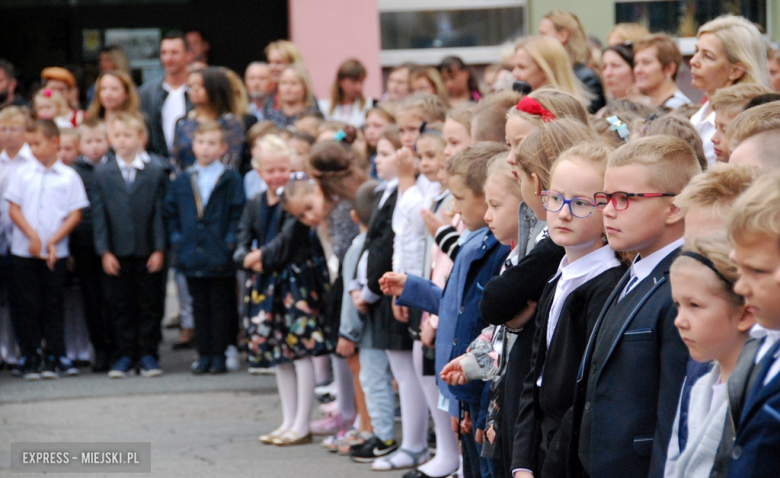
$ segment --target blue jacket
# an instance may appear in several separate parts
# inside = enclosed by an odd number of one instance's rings
[[[754,478],[776,476],[780,475],[780,375],[776,375],[767,385],[763,384],[773,360],[767,360],[766,356],[756,365],[759,369],[752,387],[748,392],[736,432],[736,436],[728,469],[728,478]],[[768,354],[773,351],[770,347]]]
[[[231,277],[236,273],[232,257],[236,244],[236,232],[245,200],[242,180],[235,170],[228,167],[220,177],[205,207],[201,206],[200,196],[190,168],[179,175],[169,188],[165,203],[165,207],[171,244],[175,248],[178,258],[177,268],[186,276],[197,277]]]
[[[396,302],[399,305],[414,307],[439,316],[439,321],[435,346],[435,368],[438,375],[449,361],[466,353],[468,346],[488,324],[479,314],[479,306],[484,286],[492,277],[498,274],[510,250],[509,246],[502,246],[495,238],[488,228],[482,228],[473,232],[460,248],[444,291],[428,280],[409,275],[403,292]],[[480,381],[471,382],[461,386],[449,386],[441,380],[437,380],[441,394],[446,397],[454,396],[457,400],[477,404],[481,402],[485,383]],[[450,402],[450,415],[457,415],[457,405]]]

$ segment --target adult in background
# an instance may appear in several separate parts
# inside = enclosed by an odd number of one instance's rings
[[[183,118],[176,123],[173,143],[171,153],[177,167],[181,169],[185,169],[195,163],[195,157],[192,148],[195,133],[200,123],[208,121],[217,121],[222,127],[224,131],[224,141],[228,146],[228,150],[221,160],[222,164],[237,168],[240,160],[244,143],[244,128],[241,118],[238,114],[238,99],[233,90],[230,80],[222,68],[215,67],[208,68],[190,73],[187,80],[187,86],[194,108]]]
[[[634,71],[634,51],[630,43],[623,43],[605,47],[601,56],[602,68],[602,78],[607,92],[609,93],[610,99],[620,99],[625,98],[633,93],[635,80]]]
[[[117,45],[109,45],[102,48],[99,53],[99,60],[98,67],[100,73],[107,71],[116,70],[131,74],[129,65],[129,61],[122,47]],[[95,86],[93,83],[87,93],[87,104],[91,104],[94,98]]]
[[[545,15],[539,25],[539,34],[556,38],[565,48],[570,58],[573,70],[576,76],[593,96],[589,109],[590,113],[595,113],[606,104],[602,83],[597,74],[588,65],[591,58],[591,54],[587,36],[578,17],[570,12],[555,10]]]
[[[312,111],[320,112],[314,96],[309,75],[302,63],[296,62],[286,67],[280,77],[280,81],[275,98],[279,108],[264,109],[264,120],[273,122],[278,128],[283,129],[293,125],[302,114]]]
[[[698,39],[695,53],[691,60],[691,83],[693,87],[702,90],[709,100],[719,89],[739,83],[755,83],[769,87],[766,47],[758,30],[750,21],[744,18],[731,15],[724,15],[701,26],[698,32]],[[716,157],[711,139],[716,130],[715,115],[708,100],[690,120],[703,140],[705,154],[711,167],[715,162]]]
[[[8,106],[29,107],[30,103],[20,96],[16,94],[17,82],[17,74],[16,69],[12,63],[4,59],[0,59],[0,109]]]
[[[479,82],[475,74],[465,63],[459,56],[448,56],[443,59],[439,66],[439,70],[443,79],[444,85],[447,90],[449,102],[452,108],[466,103],[479,101],[482,98],[479,90]]]
[[[265,120],[269,119],[271,111],[279,110],[280,107],[278,95],[278,88],[283,71],[289,66],[295,63],[304,63],[299,50],[295,44],[286,40],[277,40],[267,45],[265,52],[273,84],[273,93],[268,96],[263,106],[262,113]]]
[[[607,37],[607,45],[612,46],[627,42],[631,42],[633,43],[650,34],[646,27],[637,23],[619,23],[610,30]]]
[[[185,32],[185,36],[189,49],[189,62],[199,62],[208,65],[209,61],[208,55],[210,50],[210,44],[207,40],[202,30],[198,29],[191,29]]]
[[[331,95],[330,99],[319,100],[319,108],[323,113],[327,121],[335,120],[344,122],[358,128],[364,126],[367,111],[373,107],[373,100],[365,97],[363,91],[364,81],[367,75],[365,67],[359,60],[352,58],[343,62],[339,68],[331,90]]]
[[[253,115],[257,118],[258,122],[263,121],[262,108],[265,101],[275,90],[275,84],[272,79],[269,65],[264,62],[252,62],[247,67],[245,71],[244,82],[248,97],[249,102],[247,112]]]
[[[173,145],[176,122],[187,114],[193,107],[186,89],[188,57],[189,46],[182,32],[172,31],[165,35],[160,44],[160,59],[165,72],[163,77],[146,83],[139,89],[140,103],[140,110],[144,115],[148,131],[148,139],[147,150],[151,153],[155,153],[167,158],[171,156],[170,152]]]
[[[653,34],[645,37],[634,43],[634,70],[637,86],[642,93],[648,96],[653,106],[661,106],[672,109],[691,103],[690,99],[680,91],[676,84],[677,75],[682,62],[682,55],[676,43],[667,34]]]
[[[122,112],[136,115],[139,111],[139,101],[135,86],[130,77],[127,73],[112,70],[102,73],[98,78],[96,82],[96,94],[94,99],[87,112],[87,118],[98,118],[104,120],[106,125],[110,125],[112,117],[117,114]]]

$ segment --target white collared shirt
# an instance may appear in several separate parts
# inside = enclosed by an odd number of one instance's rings
[[[609,269],[620,266],[620,263],[612,249],[607,245],[580,258],[572,263],[568,262],[568,256],[563,256],[557,274],[548,282],[551,283],[559,277],[549,314],[546,336],[547,347],[549,348],[557,326],[564,303],[570,294],[585,283]],[[542,373],[537,379],[537,386],[542,386]]]
[[[768,329],[756,323],[751,329],[750,332],[751,337],[758,339],[766,337],[756,354],[755,363],[758,363],[766,354],[769,350],[780,338],[780,330]],[[780,360],[777,360],[780,355],[780,349],[775,354],[772,364],[767,374],[763,384],[765,385],[780,372]]]
[[[163,82],[163,88],[168,94],[161,108],[161,113],[162,127],[165,141],[169,152],[172,151],[176,124],[179,119],[185,116],[186,112],[186,101],[185,97],[186,89],[186,85],[183,85],[176,89],[174,89],[165,82]]]
[[[136,171],[144,169],[145,163],[148,162],[143,160],[142,154],[136,155],[132,162],[129,163],[125,162],[118,153],[116,156],[116,161],[125,182],[135,183]]]
[[[716,131],[715,120],[715,112],[711,109],[708,101],[692,116],[690,120],[702,139],[704,151],[709,167],[714,166],[716,159],[712,138]],[[704,116],[706,112],[707,116]]]
[[[631,276],[626,286],[621,294],[620,299],[624,297],[635,287],[651,274],[657,265],[665,258],[675,250],[681,247],[684,243],[684,238],[680,238],[646,257],[637,256],[632,265],[630,271]]]
[[[108,160],[108,156],[104,155],[100,160],[96,162],[91,160],[85,156],[83,156],[84,161],[94,167],[106,164]]]
[[[204,207],[206,206],[211,195],[219,179],[225,170],[225,166],[218,160],[205,167],[201,166],[196,163],[193,167],[193,170],[197,172],[197,181],[199,193]]]
[[[61,227],[68,215],[74,211],[90,206],[81,178],[74,170],[58,161],[47,170],[37,159],[18,169],[14,179],[5,193],[4,198],[20,206],[22,213],[29,224],[37,232],[42,244],[41,255],[45,257],[48,253],[46,245],[52,235]],[[14,226],[12,235],[11,250],[12,254],[21,257],[32,257],[29,252],[29,240],[19,228]],[[67,237],[57,244],[56,258],[63,258],[69,256],[68,239]]]
[[[9,209],[9,202],[2,198],[18,169],[29,162],[36,161],[30,149],[28,144],[25,143],[14,158],[10,158],[7,151],[3,150],[0,154],[0,255],[6,254],[10,246],[13,227],[13,223],[10,218],[8,213]]]

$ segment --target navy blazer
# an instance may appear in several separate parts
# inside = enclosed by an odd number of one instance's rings
[[[494,276],[498,274],[510,249],[508,246],[502,246],[488,228],[482,228],[473,232],[459,250],[451,273],[443,291],[430,281],[414,276],[407,276],[407,282],[403,292],[396,302],[399,305],[417,308],[439,316],[439,320],[435,345],[435,369],[437,373],[451,360],[464,354],[470,344],[488,324],[479,314],[479,305],[485,284]],[[474,381],[461,386],[448,386],[444,381],[437,380],[440,390],[445,397],[452,395],[459,400],[476,404],[480,404],[485,383],[481,381]],[[451,403],[450,414],[454,410]]]
[[[227,168],[219,178],[204,208],[200,197],[192,167],[180,174],[170,187],[166,199],[166,213],[171,245],[175,247],[178,258],[177,268],[186,276],[203,277],[230,277],[234,275],[235,269],[232,259],[232,252],[236,246],[236,233],[245,199],[242,179],[233,169]]]
[[[147,257],[156,251],[164,251],[166,247],[166,236],[164,220],[164,201],[169,181],[167,172],[164,168],[162,160],[154,157],[144,165],[144,169],[137,170],[135,179],[129,191],[125,183],[115,156],[110,154],[107,163],[94,169],[94,195],[90,198],[92,207],[95,250],[99,256],[109,251],[117,257]]]
[[[677,312],[671,297],[671,287],[668,277],[670,266],[679,253],[678,249],[662,260],[647,278],[637,284],[622,300],[618,300],[630,277],[630,272],[626,273],[609,298],[595,326],[578,371],[573,412],[572,436],[569,452],[569,476],[581,476],[583,471],[593,478],[619,476],[623,478],[663,476],[667,450],[689,354],[674,324]]]
[[[764,385],[764,380],[773,361],[762,359],[753,385],[748,392],[736,432],[736,438],[731,453],[727,477],[734,478],[757,478],[780,476],[780,374],[776,375],[770,382]]]

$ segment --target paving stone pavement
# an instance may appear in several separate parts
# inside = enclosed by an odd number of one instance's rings
[[[125,442],[152,442],[152,476],[169,478],[230,477],[359,477],[375,475],[368,465],[353,463],[347,458],[327,453],[319,446],[320,438],[312,445],[282,448],[261,445],[256,437],[273,429],[280,423],[281,410],[273,376],[250,376],[245,369],[224,375],[195,377],[189,371],[189,365],[196,356],[194,351],[170,352],[170,344],[176,336],[166,332],[166,343],[161,346],[161,366],[167,372],[163,377],[148,379],[139,376],[116,381],[82,368],[81,376],[26,383],[6,371],[0,372],[0,477],[23,476],[44,476],[37,474],[10,474],[10,442]],[[101,476],[120,478],[125,474],[84,474],[89,478]],[[382,473],[383,477],[402,476],[402,472]],[[77,474],[46,474],[50,476],[73,477]],[[130,477],[150,475],[126,474]]]

